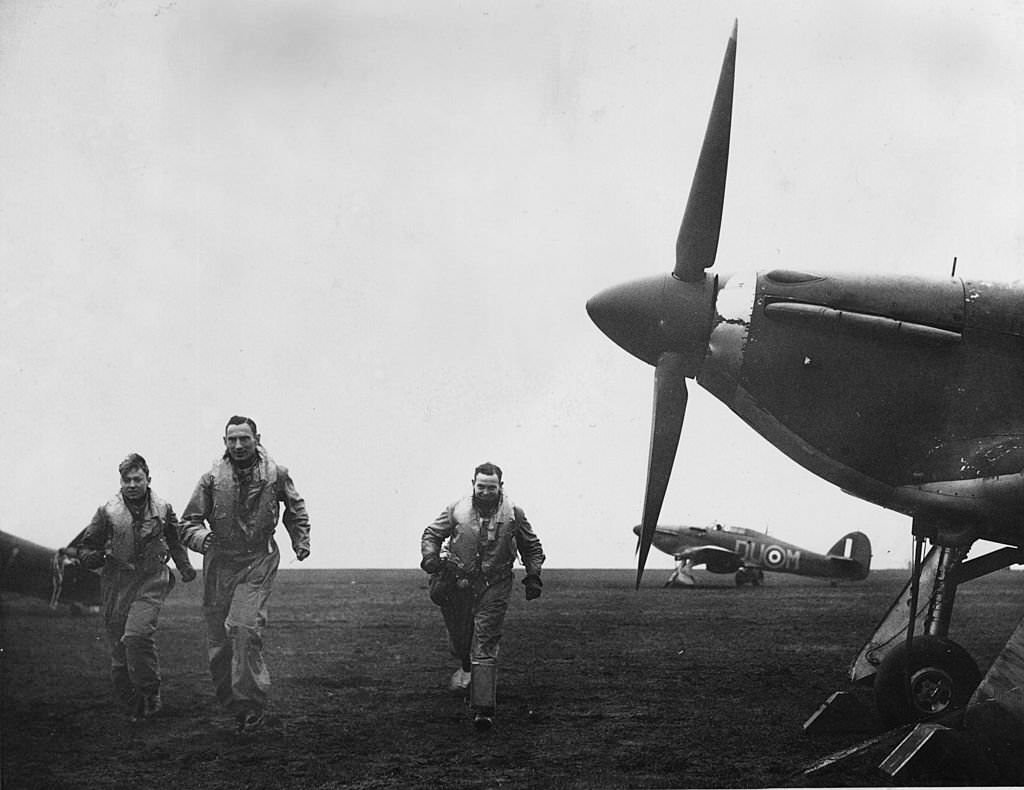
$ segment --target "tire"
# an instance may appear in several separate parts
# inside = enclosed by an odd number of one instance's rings
[[[964,707],[981,679],[981,675],[974,661],[964,648],[948,639],[926,635],[914,637],[909,661],[905,641],[893,649],[882,662],[877,672],[874,685],[876,706],[883,723],[890,727],[932,719]]]

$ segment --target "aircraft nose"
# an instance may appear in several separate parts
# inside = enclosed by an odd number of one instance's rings
[[[662,332],[661,310],[663,301],[664,281],[666,275],[618,285],[600,292],[587,302],[587,311],[595,325],[614,342],[626,351],[651,365],[656,364],[658,357],[666,348],[666,339]]]
[[[657,365],[659,357],[666,352],[681,354],[685,357],[684,371],[687,376],[696,376],[706,350],[711,328],[717,284],[713,276],[697,282],[682,282],[668,273],[615,286],[598,293],[587,302],[587,311],[596,326],[620,347],[650,365]]]

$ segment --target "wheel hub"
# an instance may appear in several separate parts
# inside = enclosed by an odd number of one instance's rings
[[[910,685],[911,697],[916,708],[923,713],[931,715],[943,712],[949,707],[952,701],[954,689],[954,683],[952,677],[941,668],[930,666],[919,669],[913,673],[910,679]]]

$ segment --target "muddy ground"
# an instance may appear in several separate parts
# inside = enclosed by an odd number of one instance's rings
[[[199,607],[200,581],[176,586],[164,610],[158,642],[163,665],[165,712],[160,718],[135,725],[109,707],[106,651],[100,618],[51,611],[40,601],[6,595],[0,606],[2,629],[2,777],[5,790],[25,788],[364,788],[419,787],[488,788],[750,787],[817,785],[885,785],[875,766],[883,751],[804,778],[798,770],[871,734],[808,738],[800,726],[833,691],[847,688],[845,669],[906,579],[903,571],[875,571],[866,582],[834,587],[820,581],[771,575],[763,588],[734,588],[729,576],[702,575],[699,589],[663,589],[664,571],[648,571],[642,591],[632,590],[632,571],[546,571],[544,597],[526,604],[519,585],[507,619],[500,674],[498,718],[493,732],[476,734],[460,697],[445,688],[452,668],[439,611],[427,599],[424,574],[409,570],[283,570],[272,601],[265,648],[274,683],[271,723],[262,734],[240,737],[215,702],[206,671]],[[952,633],[986,669],[1024,612],[1024,573],[1004,571],[970,583],[960,589]]]

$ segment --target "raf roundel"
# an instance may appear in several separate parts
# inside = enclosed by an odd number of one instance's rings
[[[766,565],[771,568],[779,568],[783,566],[785,562],[785,553],[779,546],[771,546],[764,551],[764,560]]]

